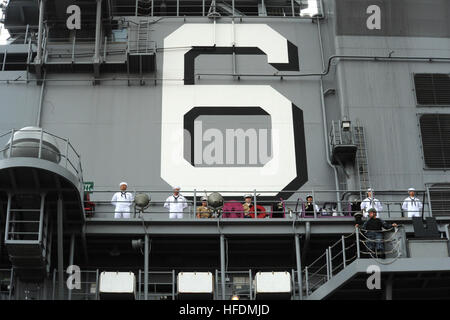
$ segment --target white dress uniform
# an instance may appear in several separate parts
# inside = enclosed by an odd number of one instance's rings
[[[130,218],[131,216],[131,207],[133,203],[134,199],[134,195],[132,193],[128,192],[118,192],[113,195],[111,202],[115,207],[115,213],[114,217],[117,218]]]
[[[180,219],[183,218],[183,210],[188,206],[186,198],[180,194],[176,197],[173,195],[169,196],[166,200],[164,207],[168,209],[169,211],[169,218],[171,219],[176,218]]]
[[[404,201],[402,205],[403,212],[407,212],[409,218],[410,217],[419,217],[421,216],[421,212],[423,205],[420,200],[416,197],[412,198],[413,197],[407,197]]]
[[[383,208],[379,200],[378,199],[370,198],[369,198],[368,197],[362,201],[360,206],[362,211],[363,211],[363,216],[366,217],[368,216],[368,211],[370,208],[374,208],[377,210],[377,214],[379,217]]]

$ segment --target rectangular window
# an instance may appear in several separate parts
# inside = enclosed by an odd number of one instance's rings
[[[422,142],[425,164],[429,168],[442,168],[440,169],[450,168],[450,114],[425,114],[420,117],[420,126],[422,138]]]
[[[417,102],[420,105],[432,106],[437,105],[450,105],[450,74],[414,74],[414,79]]]

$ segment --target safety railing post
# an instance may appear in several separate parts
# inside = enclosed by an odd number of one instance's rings
[[[28,37],[29,28],[29,24],[27,24],[26,29],[24,40],[24,43],[25,45]]]
[[[56,288],[56,269],[54,269],[53,272],[52,285],[53,283],[52,290],[52,300],[55,300]]]
[[[103,61],[106,62],[107,50],[107,36],[105,36],[104,49]]]
[[[139,16],[138,15],[138,1],[140,0],[136,0],[135,5],[135,17]]]
[[[346,254],[345,250],[346,252],[345,245],[345,238],[342,234],[341,242],[342,240],[342,252],[343,264],[343,268],[347,267],[346,266]]]
[[[96,272],[96,291],[95,300],[99,300],[99,269],[97,269]]]
[[[197,215],[196,216],[197,208],[196,192],[196,189],[194,189],[193,202],[193,209],[194,219],[196,219]]]
[[[5,71],[6,60],[7,54],[7,49],[5,49],[4,54],[2,67],[2,71]]]
[[[9,157],[12,157],[12,149],[14,141],[14,139],[15,129],[12,129],[11,132],[11,136],[9,150]]]
[[[43,128],[41,128],[40,131],[39,149],[38,154],[38,158],[41,159],[42,153],[43,137]]]
[[[14,279],[13,281],[14,277],[14,269],[12,268],[11,267],[10,278],[9,291],[8,296],[8,300],[11,300],[12,299],[13,283]]]
[[[329,252],[327,248],[325,252],[326,257],[326,261],[327,275],[327,280],[330,280],[330,276],[329,261]]]
[[[314,205],[315,203],[315,195],[314,190],[312,190],[313,204],[314,215],[314,219],[317,219],[317,215],[316,206]]]
[[[75,30],[72,42],[72,63],[76,62],[75,61],[75,55],[76,39],[76,32]]]
[[[205,0],[202,0],[202,16],[205,16]]]
[[[359,260],[360,256],[360,243],[359,234],[359,230],[356,226],[356,233],[355,231],[356,237],[356,241],[357,253],[357,257]]]
[[[429,187],[428,185],[426,186],[427,198],[429,210],[429,215],[430,217],[434,216],[432,214],[432,207],[430,193]]]
[[[141,277],[141,271],[139,268],[138,275],[138,300],[141,300],[141,288],[142,284]]]
[[[294,0],[291,0],[291,4],[292,16],[294,17],[295,16],[294,5]]]
[[[250,268],[249,273],[249,300],[253,300],[252,287],[252,273]]]
[[[68,161],[69,145],[69,141],[68,139],[64,140],[66,141],[65,158],[65,166],[67,170],[68,165]]]
[[[305,290],[306,288],[305,296],[308,297],[309,293],[309,282],[308,267],[305,267]]]
[[[175,300],[175,270],[172,270],[172,300]]]
[[[257,202],[256,193],[256,189],[254,189],[254,210],[255,220],[257,217]]]
[[[333,275],[332,260],[332,253],[331,246],[329,247],[328,248],[329,253],[328,256],[330,267],[329,266],[330,272],[330,279]]]

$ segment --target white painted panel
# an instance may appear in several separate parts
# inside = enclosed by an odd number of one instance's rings
[[[290,273],[286,272],[258,272],[255,277],[256,285],[256,293],[291,293],[291,277]]]
[[[134,273],[128,272],[102,272],[100,276],[100,293],[127,293],[134,294],[136,286],[136,281]]]
[[[212,273],[208,272],[182,272],[178,274],[178,293],[213,293],[213,277]]]

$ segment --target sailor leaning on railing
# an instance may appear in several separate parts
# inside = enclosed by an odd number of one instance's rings
[[[370,251],[375,252],[376,256],[385,259],[384,247],[384,243],[383,228],[388,230],[397,227],[397,224],[395,223],[390,224],[377,217],[377,210],[374,208],[370,208],[368,211],[369,218],[363,224],[361,228],[365,232],[367,239],[366,246]],[[359,223],[355,226],[359,228]]]

